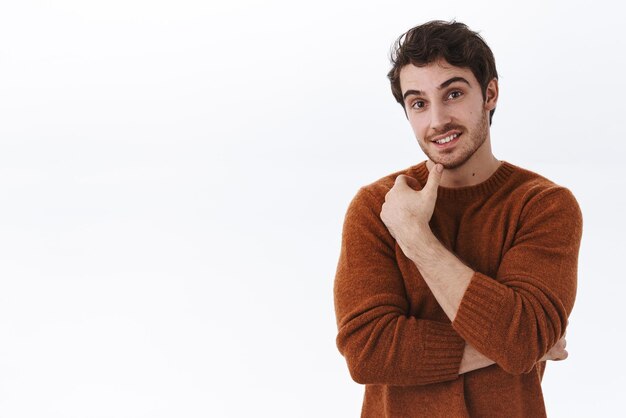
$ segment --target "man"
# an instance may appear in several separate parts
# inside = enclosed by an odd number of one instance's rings
[[[344,225],[341,252],[334,285],[335,305],[338,327],[337,346],[345,358],[354,381],[366,385],[361,417],[546,417],[541,387],[546,361],[567,358],[564,336],[576,293],[578,251],[582,233],[582,216],[576,200],[570,191],[537,174],[493,157],[489,130],[498,98],[498,79],[493,54],[481,37],[461,23],[433,21],[409,30],[397,40],[389,77],[394,96],[402,106],[419,144],[429,160],[383,178],[359,190],[348,208]]]

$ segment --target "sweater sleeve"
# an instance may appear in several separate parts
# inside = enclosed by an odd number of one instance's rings
[[[523,210],[513,244],[503,256],[495,279],[476,271],[460,304],[453,326],[466,341],[509,373],[518,374],[530,372],[536,363],[553,347],[564,334],[568,319],[573,307],[576,293],[578,253],[582,236],[582,214],[574,196],[565,188],[546,190]]]
[[[361,189],[350,204],[345,219],[342,237],[342,245],[334,285],[334,297],[338,331],[336,341],[338,349],[345,358],[352,378],[360,384],[422,385],[457,379],[465,342],[452,327],[451,323],[420,319],[409,315],[409,305],[402,276],[395,258],[395,242],[382,222],[379,215],[382,204],[367,190]]]

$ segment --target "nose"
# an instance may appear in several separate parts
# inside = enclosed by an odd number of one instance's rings
[[[445,105],[432,103],[431,108],[431,128],[437,132],[441,132],[447,124],[448,125],[451,121],[451,117],[446,108]]]

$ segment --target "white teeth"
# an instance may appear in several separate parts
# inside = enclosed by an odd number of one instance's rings
[[[459,136],[457,135],[459,134],[454,134],[452,135],[451,135],[442,139],[435,141],[436,143],[440,144],[444,144],[449,142]]]

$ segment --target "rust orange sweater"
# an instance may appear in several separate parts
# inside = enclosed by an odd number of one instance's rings
[[[341,252],[334,284],[335,307],[338,327],[337,346],[346,360],[352,379],[366,386],[361,417],[447,417],[541,417],[546,415],[541,387],[545,363],[539,361],[563,335],[575,300],[578,254],[582,232],[582,216],[577,202],[571,192],[539,175],[504,161],[491,177],[478,185],[459,188],[440,187],[430,227],[441,243],[475,271],[453,323],[448,319],[413,263],[402,252],[379,217],[385,196],[399,173],[411,176],[424,185],[429,174],[425,162],[388,176],[360,189],[349,206],[344,223]],[[466,341],[497,364],[459,375],[459,367]]]

